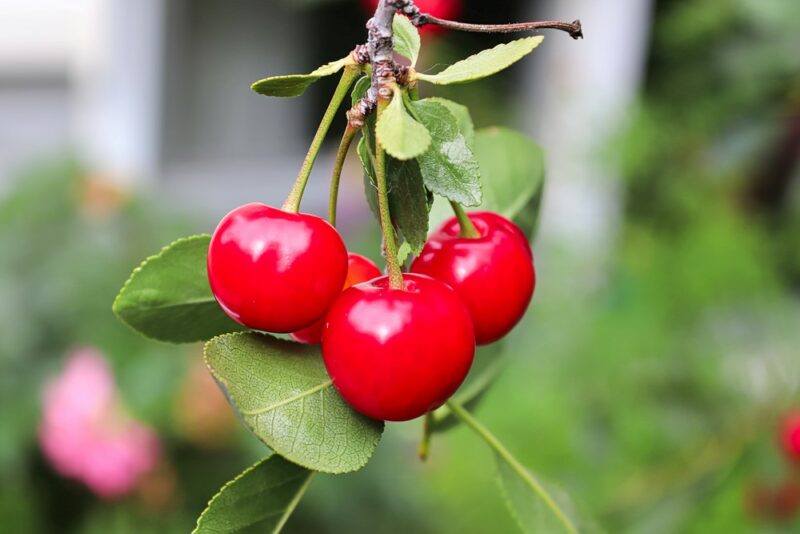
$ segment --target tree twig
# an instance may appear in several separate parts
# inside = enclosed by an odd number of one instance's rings
[[[510,33],[523,32],[544,29],[553,29],[563,31],[567,33],[574,39],[578,39],[583,38],[582,27],[580,20],[576,20],[569,23],[561,21],[540,21],[505,24],[473,24],[447,20],[438,18],[428,14],[421,14],[413,21],[415,25],[419,27],[430,24],[453,30],[478,33]]]

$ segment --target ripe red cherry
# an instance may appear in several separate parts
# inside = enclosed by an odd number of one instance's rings
[[[352,253],[348,253],[348,270],[343,289],[344,291],[356,284],[364,282],[381,276],[382,272],[372,261],[358,254]],[[325,323],[324,317],[307,328],[292,333],[290,337],[299,342],[309,344],[320,344],[322,337],[322,333]]]
[[[292,332],[305,327],[320,319],[341,291],[347,272],[347,251],[340,235],[330,224],[317,216],[288,212],[262,204],[252,203],[237,208],[224,217],[213,235],[208,253],[207,266],[211,289],[218,302],[228,315],[238,322],[252,329],[284,333]]]
[[[327,315],[322,344],[324,362],[335,386],[346,401],[362,414],[377,420],[402,421],[416,418],[442,405],[462,383],[472,364],[475,347],[473,329],[467,310],[454,291],[441,282],[422,275],[405,274],[403,289],[392,289],[386,276],[353,286],[341,294]]]
[[[460,225],[455,217],[447,221],[431,236],[419,256],[412,265],[412,272],[425,274],[444,282],[456,290],[470,312],[474,325],[477,344],[481,345],[491,343],[505,336],[518,322],[524,314],[534,292],[536,278],[531,249],[523,233],[514,223],[495,213],[489,212],[471,212],[469,217],[480,234],[478,238],[460,237]]]
[[[781,444],[785,454],[792,460],[800,462],[800,411],[795,411],[786,415],[783,419],[781,425],[780,438]]]

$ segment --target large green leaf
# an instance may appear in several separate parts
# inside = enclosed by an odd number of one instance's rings
[[[416,63],[419,55],[421,44],[420,36],[416,27],[412,24],[408,18],[400,14],[396,14],[393,21],[393,43],[395,52],[409,59],[413,67]]]
[[[389,205],[393,223],[398,232],[408,245],[413,253],[419,253],[427,240],[429,211],[428,197],[417,160],[399,161],[387,157],[387,177]],[[362,137],[358,147],[358,154],[365,172],[364,182],[366,198],[374,214],[378,217],[376,181],[371,151],[366,137]]]
[[[499,454],[495,454],[498,472],[498,480],[504,494],[506,503],[522,531],[531,534],[564,532],[569,533],[577,533],[580,527],[574,505],[565,493],[545,483],[516,461],[510,461]]]
[[[205,351],[206,362],[213,375],[222,386],[249,429],[267,445],[286,459],[312,470],[334,473],[355,471],[364,466],[372,455],[381,437],[383,423],[366,418],[349,407],[334,388],[323,364],[319,347],[299,344],[256,333],[240,333],[217,337],[206,344]]]
[[[176,343],[193,342],[210,339],[221,334],[239,331],[245,329],[225,314],[212,295],[209,285],[206,268],[206,259],[211,237],[207,235],[199,235],[178,240],[163,249],[158,254],[147,259],[133,271],[113,303],[112,309],[121,320],[144,335],[158,340]]]
[[[484,78],[492,75],[505,69],[515,63],[534,50],[543,40],[544,36],[532,36],[502,44],[469,57],[450,66],[440,73],[432,75],[421,73],[416,73],[416,79],[442,85],[464,83]]]
[[[479,164],[468,144],[466,137],[461,132],[458,120],[450,110],[440,103],[431,99],[409,101],[408,105],[413,114],[429,131],[432,139],[430,149],[417,158],[425,185],[428,189],[437,194],[466,206],[478,206],[481,202],[481,185]]]
[[[252,90],[258,93],[266,96],[281,97],[296,97],[302,95],[310,86],[321,78],[332,75],[338,72],[347,65],[353,64],[353,59],[348,56],[339,60],[326,64],[307,74],[288,75],[269,77],[254,82],[251,86]]]
[[[218,493],[210,500],[206,508],[198,519],[194,534],[204,534],[238,532],[280,532],[308,487],[314,473],[304,468],[287,461],[277,454],[273,454],[246,470],[222,487]]]
[[[377,122],[376,129],[377,140],[389,155],[401,161],[412,159],[424,153],[431,145],[431,136],[427,129],[409,114],[404,104],[403,91],[398,89],[394,93],[392,100],[383,112]]]
[[[540,208],[545,175],[544,154],[541,148],[533,141],[522,134],[506,128],[494,127],[477,131],[475,136],[474,151],[480,167],[483,197],[482,203],[474,209],[495,211],[517,222],[531,239],[535,234]],[[442,222],[452,216],[452,211],[447,202],[437,198],[431,211],[431,228],[435,228]]]

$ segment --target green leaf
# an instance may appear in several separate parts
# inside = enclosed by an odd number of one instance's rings
[[[326,64],[307,74],[288,75],[269,77],[254,82],[251,86],[252,90],[258,93],[266,96],[281,97],[296,97],[302,95],[307,89],[311,85],[321,78],[332,75],[340,71],[343,67],[353,64],[353,60],[348,56],[339,60]]]
[[[351,97],[352,105],[355,106],[361,99],[365,97],[368,90],[371,86],[371,80],[369,76],[363,76],[355,83],[351,93]]]
[[[416,73],[416,79],[423,80],[431,83],[443,85],[471,82],[490,76],[507,68],[518,61],[531,52],[543,41],[544,36],[533,36],[502,44],[469,57],[454,64],[438,74],[432,75],[421,73]]]
[[[419,253],[427,240],[429,211],[428,197],[418,163],[414,160],[402,161],[387,158],[387,177],[389,204],[392,221],[399,234],[408,244],[414,254]],[[370,151],[368,137],[362,137],[358,147],[358,153],[365,171],[365,194],[374,214],[378,217],[376,179],[373,164],[373,155]]]
[[[192,534],[207,534],[229,532],[280,532],[306,490],[314,473],[304,468],[287,461],[277,454],[273,454],[246,470],[222,487],[218,493],[211,499],[199,518]]]
[[[206,267],[206,259],[211,237],[207,235],[199,235],[178,240],[163,249],[157,254],[147,259],[135,269],[118,294],[112,306],[114,313],[125,323],[145,336],[166,342],[181,343],[193,342],[210,339],[221,334],[244,330],[244,327],[235,322],[226,315],[213,297],[209,286]]]
[[[290,461],[312,470],[333,473],[340,473],[358,470],[366,464],[377,446],[383,429],[383,422],[372,420],[355,412],[338,394],[326,372],[318,346],[302,345],[265,335],[252,333],[241,333],[217,337],[206,344],[205,355],[207,366],[224,389],[249,429],[270,448]]]
[[[476,132],[474,149],[481,171],[483,202],[474,209],[495,211],[517,222],[530,238],[535,234],[541,202],[545,173],[543,150],[533,141],[524,135],[509,129],[493,127]],[[441,222],[452,217],[452,210],[446,201],[437,199],[431,211],[431,228],[436,228]]]
[[[491,345],[478,347],[473,365],[466,380],[453,397],[453,400],[464,406],[467,410],[473,410],[478,404],[504,368],[507,360],[503,341],[499,341]],[[430,424],[431,432],[436,433],[445,431],[458,425],[459,419],[455,416],[447,405],[444,405],[433,412],[433,417]]]
[[[414,66],[417,62],[421,45],[420,35],[417,29],[408,18],[400,14],[396,14],[393,21],[393,43],[395,52],[407,58],[411,61],[411,66]]]
[[[466,139],[469,147],[474,148],[475,128],[469,110],[466,106],[444,98],[436,97],[432,97],[425,100],[440,104],[447,108],[457,121],[459,130]]]
[[[394,93],[392,100],[383,112],[378,120],[376,127],[376,135],[378,141],[388,154],[397,159],[403,161],[415,158],[424,153],[431,146],[431,136],[427,129],[410,115],[406,109],[404,103],[403,91],[398,89]]]
[[[519,464],[513,465],[499,454],[495,454],[497,465],[499,482],[504,493],[506,504],[523,532],[532,534],[561,532],[574,533],[578,532],[579,524],[577,520],[574,506],[565,493],[544,483],[523,466]]]
[[[417,158],[425,185],[428,189],[437,194],[466,206],[477,206],[482,202],[479,164],[460,129],[458,120],[443,104],[429,99],[407,102],[414,116],[429,130],[432,139],[430,149]]]

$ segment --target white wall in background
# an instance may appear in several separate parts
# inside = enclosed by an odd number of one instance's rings
[[[558,241],[561,245],[590,257],[601,256],[613,243],[621,208],[618,178],[601,152],[608,146],[609,136],[615,133],[635,97],[644,73],[652,11],[652,0],[549,0],[539,8],[530,12],[531,19],[559,19],[569,21],[580,18],[584,27],[585,39],[577,41],[557,32],[547,30],[545,43],[535,52],[538,61],[522,63],[527,66],[525,85],[536,89],[523,96],[525,127],[544,147],[547,153],[548,177],[542,223],[542,236],[546,242]]]

